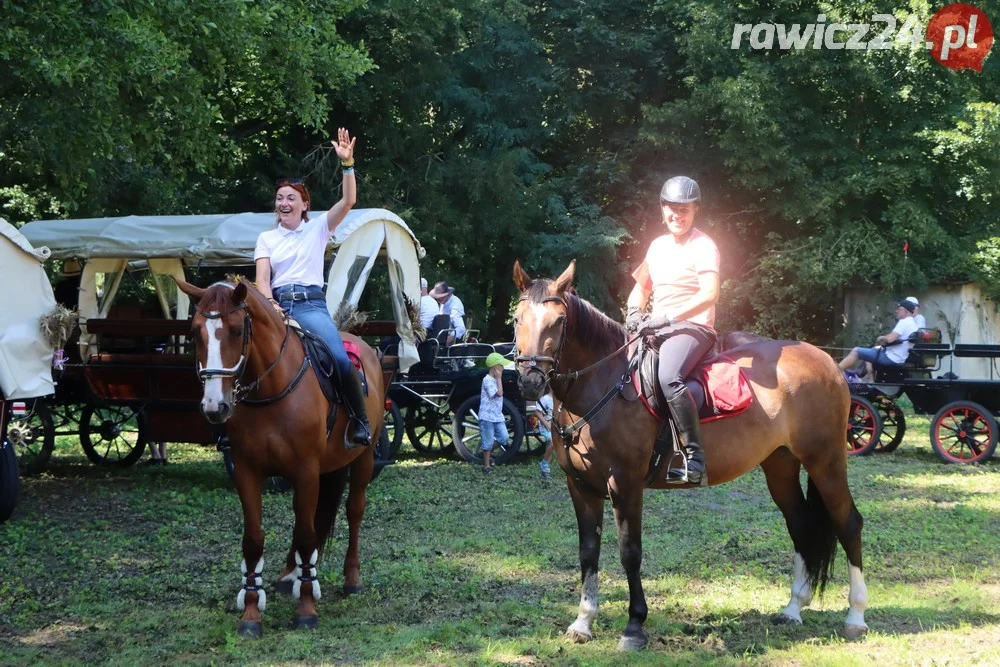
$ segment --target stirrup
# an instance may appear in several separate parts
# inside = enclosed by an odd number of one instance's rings
[[[707,469],[697,473],[694,473],[698,476],[692,480],[692,475],[688,465],[690,459],[682,452],[675,452],[667,466],[665,478],[665,483],[670,486],[692,484],[699,487],[708,485]],[[683,468],[670,466],[674,457],[679,455],[683,462]]]
[[[344,432],[344,441],[345,449],[353,449],[368,446],[372,444],[371,430],[369,425],[356,417],[350,416]],[[363,434],[366,442],[355,442],[354,438],[359,432]]]

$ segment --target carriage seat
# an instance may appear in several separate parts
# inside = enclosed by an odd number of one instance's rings
[[[452,358],[484,358],[495,351],[494,346],[486,343],[457,343],[448,348],[448,356]]]

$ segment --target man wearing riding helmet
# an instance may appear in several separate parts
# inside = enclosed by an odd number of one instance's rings
[[[704,358],[713,351],[716,339],[714,328],[715,308],[719,295],[720,254],[714,240],[693,226],[701,198],[699,185],[689,177],[678,176],[665,181],[660,194],[660,207],[668,233],[656,238],[650,246],[643,262],[633,273],[636,284],[628,297],[626,327],[630,332],[640,331],[652,336],[659,351],[658,379],[680,437],[685,460],[681,466],[671,464],[667,473],[667,483],[706,485],[708,480],[704,456],[700,440],[700,424],[697,405],[683,381]],[[643,321],[643,310],[652,296],[652,313],[648,320]]]

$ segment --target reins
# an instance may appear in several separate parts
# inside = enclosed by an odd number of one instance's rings
[[[515,359],[515,365],[525,364],[528,373],[535,372],[542,374],[547,383],[566,380],[572,382],[604,365],[627,349],[633,343],[643,337],[638,333],[629,339],[620,347],[596,362],[582,369],[565,373],[558,373],[560,355],[566,337],[569,306],[566,300],[559,296],[547,296],[540,302],[545,303],[551,302],[561,304],[567,311],[567,318],[562,321],[559,349],[554,356],[532,355],[518,355]],[[627,370],[625,375],[588,411],[571,425],[563,427],[558,417],[564,411],[564,402],[560,402],[559,409],[553,419],[554,425],[562,437],[564,446],[568,448],[569,443],[578,432],[605,409],[617,395],[621,395],[630,374]],[[549,362],[552,366],[548,372],[542,371],[538,366],[539,362]],[[522,295],[519,301],[529,301],[530,297]]]
[[[286,317],[284,320],[286,328],[284,338],[275,360],[249,384],[243,386],[240,382],[246,372],[246,362],[252,335],[252,322],[246,300],[224,312],[198,310],[200,314],[207,319],[216,320],[239,310],[245,310],[242,350],[240,358],[235,366],[228,368],[204,368],[198,360],[197,365],[197,373],[203,384],[209,379],[216,377],[227,377],[234,378],[234,403],[243,403],[249,406],[267,406],[283,400],[295,389],[305,374],[309,366],[308,355],[304,355],[303,362],[295,376],[284,390],[277,395],[261,399],[249,399],[249,394],[259,387],[262,380],[278,366],[286,349],[291,330]]]

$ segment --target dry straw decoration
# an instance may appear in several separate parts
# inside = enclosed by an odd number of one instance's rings
[[[60,350],[72,334],[78,323],[78,312],[74,309],[69,309],[58,303],[52,310],[39,318],[40,330],[52,347]]]

